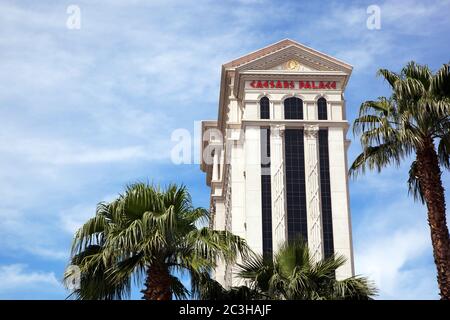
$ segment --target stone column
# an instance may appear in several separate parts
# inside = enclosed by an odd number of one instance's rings
[[[234,234],[246,239],[245,202],[245,157],[243,141],[240,130],[233,130],[230,134],[229,140],[232,140],[231,146],[230,165],[231,190],[232,190],[230,200],[232,216],[226,217],[225,225],[227,229]],[[232,265],[226,265],[225,276],[226,289],[234,285],[238,285],[238,283],[233,283],[236,277],[234,276],[235,272]]]
[[[214,230],[225,230],[225,206],[223,200],[214,200],[212,207],[214,219]],[[218,259],[216,268],[213,270],[212,277],[217,281],[223,286],[227,286],[226,279],[226,263],[222,259]]]
[[[330,184],[332,211],[333,238],[334,244],[334,250],[336,254],[343,255],[347,260],[345,264],[336,270],[336,278],[340,280],[354,275],[353,254],[351,235],[351,227],[348,190],[348,181],[346,159],[345,132],[345,128],[335,127],[330,127],[328,131],[329,154],[330,164]]]
[[[272,206],[272,235],[273,251],[277,252],[279,248],[287,239],[287,217],[285,205],[284,158],[284,151],[283,138],[285,127],[279,125],[271,126],[270,144],[271,152],[271,184]]]
[[[319,127],[315,125],[309,125],[304,127],[305,165],[305,178],[306,194],[307,214],[308,236],[308,246],[313,259],[316,261],[320,261],[323,257],[322,222],[320,200],[320,181],[319,164],[318,141],[318,135]]]
[[[261,128],[258,126],[247,126],[245,129],[244,156],[245,166],[245,190],[233,190],[233,192],[241,192],[245,194],[245,217],[246,239],[248,244],[256,253],[261,254],[262,252],[262,222],[261,183]]]

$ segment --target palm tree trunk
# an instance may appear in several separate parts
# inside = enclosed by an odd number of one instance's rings
[[[171,283],[171,277],[167,266],[163,263],[153,263],[147,270],[147,276],[145,284],[146,289],[141,291],[143,294],[143,299],[148,300],[172,300]]]
[[[418,172],[418,178],[426,205],[428,210],[428,221],[431,231],[431,236],[434,258],[437,269],[437,276],[441,299],[446,300],[450,300],[450,244],[449,233],[446,221],[446,214],[444,190],[441,178],[441,171],[439,166],[438,159],[432,139],[428,138],[425,145],[417,152]]]

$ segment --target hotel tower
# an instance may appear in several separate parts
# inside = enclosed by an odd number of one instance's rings
[[[243,56],[222,65],[218,120],[202,121],[201,170],[206,173],[206,181],[211,190],[211,227],[218,230],[227,230],[245,239],[253,251],[262,254],[273,254],[284,242],[301,237],[306,240],[313,259],[319,260],[336,253],[346,257],[348,262],[337,270],[336,277],[340,279],[354,275],[347,169],[347,149],[349,145],[346,135],[349,126],[346,117],[344,91],[352,70],[351,65],[294,41],[287,39]],[[214,274],[216,280],[226,287],[239,284],[232,266],[220,262]]]

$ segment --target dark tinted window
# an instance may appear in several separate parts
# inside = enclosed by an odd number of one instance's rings
[[[326,99],[322,98],[319,98],[317,103],[318,107],[318,119],[321,120],[327,120],[327,104]]]
[[[260,118],[263,119],[270,119],[270,113],[269,109],[270,103],[269,99],[266,97],[262,97],[260,100]]]
[[[263,254],[266,256],[272,256],[272,216],[271,193],[270,151],[270,128],[261,128],[261,182],[262,216],[262,220]]]
[[[287,98],[284,102],[284,113],[285,119],[303,119],[303,102],[301,99],[294,97],[290,97],[292,98]]]
[[[321,195],[322,215],[323,235],[324,247],[324,255],[326,258],[331,256],[334,252],[332,217],[331,195],[330,188],[329,158],[328,141],[328,129],[321,129],[319,132],[319,152],[320,174],[320,185]]]
[[[301,237],[307,242],[307,218],[306,203],[305,180],[304,149],[303,129],[285,129],[285,172],[287,219],[288,229],[288,240],[290,241]]]

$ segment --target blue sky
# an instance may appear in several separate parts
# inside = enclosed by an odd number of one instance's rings
[[[193,132],[195,121],[217,118],[220,64],[285,38],[290,38],[352,64],[354,71],[346,91],[348,119],[353,120],[361,102],[389,93],[387,85],[374,75],[379,67],[398,70],[409,60],[425,63],[434,69],[449,61],[450,1],[337,1],[333,2],[244,0],[238,1],[107,0],[89,1],[0,1],[0,203],[0,299],[63,299],[67,294],[60,284],[74,230],[95,213],[96,202],[112,199],[128,184],[142,179],[164,184],[174,182],[187,184],[197,206],[208,206],[209,195],[204,176],[197,165],[173,165],[170,159],[171,133],[179,127]],[[400,168],[389,168],[381,174],[369,174],[350,183],[356,272],[372,277],[380,289],[380,299],[438,299],[438,294],[425,208],[407,196],[407,165]],[[370,30],[366,28],[367,8],[372,3],[381,7],[381,30]],[[66,27],[67,6],[77,4],[81,10],[81,29],[72,31]],[[349,152],[350,162],[360,150],[358,140],[349,132],[352,143]],[[445,186],[450,182],[446,172],[443,177]],[[140,298],[137,290],[132,297]]]

